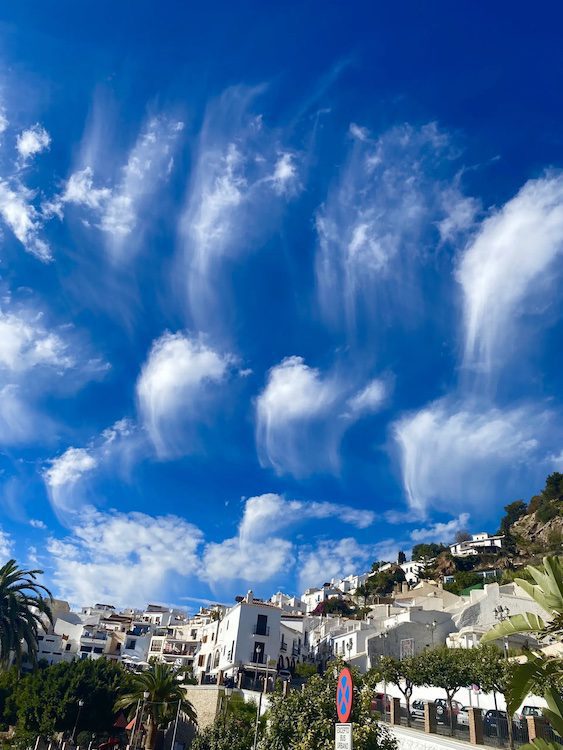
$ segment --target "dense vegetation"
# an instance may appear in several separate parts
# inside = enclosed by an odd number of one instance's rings
[[[310,678],[302,690],[294,690],[286,697],[274,694],[268,716],[268,721],[260,742],[260,750],[334,750],[334,725],[337,720],[335,702],[337,676],[343,663],[336,659],[329,667],[323,676],[316,675]],[[396,743],[385,726],[378,723],[376,715],[371,709],[371,702],[374,690],[372,677],[354,672],[354,702],[351,720],[353,724],[353,745],[356,750],[395,750]]]
[[[78,661],[39,668],[29,674],[20,676],[16,667],[0,672],[0,723],[5,731],[10,725],[16,726],[16,735],[24,737],[28,734],[50,737],[56,732],[72,732],[78,713],[78,702],[81,698],[85,702],[80,715],[80,723],[78,730],[105,736],[111,733],[115,719],[115,703],[122,688],[128,684],[129,675],[119,664],[103,659]]]

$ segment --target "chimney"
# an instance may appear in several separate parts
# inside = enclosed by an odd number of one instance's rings
[[[247,603],[251,603],[254,601],[253,592],[252,590],[249,590],[245,598],[245,602]]]

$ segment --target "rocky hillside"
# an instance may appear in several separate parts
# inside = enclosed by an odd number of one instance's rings
[[[518,554],[524,556],[533,556],[548,553],[563,554],[563,474],[556,472],[547,477],[544,489],[539,494],[532,497],[528,505],[522,502],[514,503],[506,507],[507,515],[501,522],[501,530],[506,533],[514,551]],[[511,516],[511,509],[513,515],[518,515],[517,519]],[[519,508],[514,514],[515,507]]]
[[[523,516],[510,526],[510,533],[518,551],[522,555],[530,554],[535,555],[544,552],[558,552],[563,553],[563,512],[546,521],[540,520],[535,512]]]

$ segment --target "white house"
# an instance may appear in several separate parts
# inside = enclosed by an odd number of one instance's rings
[[[320,603],[330,598],[342,598],[342,592],[329,583],[324,583],[322,588],[309,588],[302,594],[301,599],[305,606],[306,615],[312,613]]]
[[[452,555],[460,557],[465,557],[474,555],[485,552],[497,552],[503,545],[504,535],[490,535],[483,531],[482,533],[474,534],[470,540],[459,542],[455,542],[449,545],[450,551]]]
[[[304,602],[297,597],[288,595],[281,592],[278,592],[270,598],[270,602],[281,609],[287,612],[305,612],[306,606]]]
[[[222,619],[210,623],[202,628],[202,640],[194,661],[194,673],[202,682],[206,675],[216,680],[219,676],[232,677],[241,672],[258,675],[264,672],[268,664],[275,669],[280,651],[281,634],[280,630],[282,610],[270,603],[255,599],[250,590],[243,599],[225,613]]]
[[[463,605],[453,617],[457,632],[452,632],[447,639],[448,647],[469,648],[477,646],[483,635],[487,632],[502,618],[527,612],[531,612],[545,618],[549,616],[539,605],[514,583],[502,585],[493,583],[485,585],[483,590],[472,590]],[[527,641],[533,645],[534,638],[518,635],[507,638],[509,647],[520,647]]]

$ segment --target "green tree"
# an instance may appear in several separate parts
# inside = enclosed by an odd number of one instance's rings
[[[312,676],[301,691],[291,691],[287,697],[276,695],[272,696],[267,725],[260,743],[261,750],[334,750],[334,725],[337,720],[335,701],[337,678],[342,665],[342,661],[336,660],[331,663],[323,676]],[[373,691],[373,677],[359,675],[356,670],[352,670],[354,681],[354,700],[351,718],[353,725],[353,743],[355,750],[396,750],[396,741],[385,726],[379,724],[371,710],[371,698]]]
[[[25,570],[18,567],[15,560],[11,559],[0,568],[0,662],[5,668],[13,655],[18,666],[21,664],[22,657],[26,650],[32,662],[36,661],[38,633],[48,621],[52,625],[51,595],[47,588],[37,582],[37,577],[44,572],[40,570]]]
[[[18,668],[14,666],[9,669],[0,672],[0,731],[6,731],[10,725],[15,725],[17,721],[17,715],[16,694],[20,679]]]
[[[502,652],[494,645],[485,644],[476,649],[477,669],[477,682],[485,693],[493,693],[496,706],[496,694],[498,693],[504,696],[506,701],[514,676],[514,664],[505,658]],[[507,710],[507,730],[510,749],[514,747],[513,730],[512,722],[513,714]]]
[[[445,584],[444,587],[449,592],[459,595],[466,589],[478,585],[483,585],[483,578],[476,573],[471,571],[457,571],[454,576],[454,582],[449,584]]]
[[[450,649],[446,647],[439,647],[423,652],[417,660],[413,676],[417,684],[438,687],[445,691],[449,711],[451,735],[454,733],[454,715],[452,702],[457,691],[463,687],[467,687],[477,681],[478,668],[474,649]]]
[[[501,520],[499,529],[499,533],[510,537],[510,526],[527,513],[527,504],[522,500],[517,500],[504,506],[505,514]]]
[[[133,675],[126,691],[115,701],[115,710],[129,709],[131,719],[140,700],[144,702],[144,715],[148,726],[145,743],[146,750],[154,750],[157,729],[163,727],[175,717],[180,700],[180,711],[184,718],[196,723],[196,714],[193,706],[186,697],[185,692],[178,681],[176,673],[168,664],[154,662],[146,671]],[[148,699],[144,699],[144,693],[148,693]]]
[[[408,726],[412,725],[411,724],[410,703],[414,686],[417,684],[418,672],[418,662],[421,657],[406,658],[402,660],[398,660],[392,657],[383,657],[380,661],[379,665],[374,673],[379,676],[381,680],[396,686],[404,696],[406,704]]]
[[[421,544],[414,545],[412,549],[412,560],[428,560],[437,557],[442,552],[448,549],[445,545],[433,543],[419,543]]]
[[[71,732],[77,719],[78,709],[78,702],[81,698],[85,702],[80,715],[79,731],[86,730],[91,732],[102,733],[110,731],[114,720],[114,703],[120,691],[128,683],[129,675],[120,665],[102,658],[97,660],[84,660],[67,663],[62,663],[38,670],[20,679],[15,692],[15,701],[17,709],[17,726],[19,732],[31,731],[44,736],[52,736],[54,732]]]
[[[403,550],[399,550],[397,560],[398,565],[400,565],[406,562],[407,558],[406,559],[406,555]]]
[[[318,669],[316,665],[312,663],[308,662],[300,662],[296,664],[295,671],[296,675],[305,679],[307,679],[314,675],[318,673]]]
[[[212,725],[198,732],[191,746],[191,750],[250,750],[253,745],[257,706],[255,702],[245,702],[241,695],[234,693],[228,701],[224,714],[218,717]]]
[[[404,572],[401,568],[396,565],[387,570],[378,572],[370,575],[366,581],[365,586],[368,596],[386,596],[392,593],[396,583],[403,583],[406,579]]]

